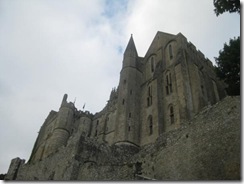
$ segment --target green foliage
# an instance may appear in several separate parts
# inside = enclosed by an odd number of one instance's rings
[[[240,15],[240,0],[213,0],[213,2],[215,9],[214,8],[215,13],[217,16],[225,12],[233,13],[234,12],[238,12]]]
[[[219,57],[215,59],[217,64],[216,71],[217,75],[220,79],[224,80],[225,83],[228,84],[227,93],[231,96],[236,95],[240,95],[240,37],[232,39],[230,39],[229,44],[228,46],[225,42],[223,50],[219,50]]]

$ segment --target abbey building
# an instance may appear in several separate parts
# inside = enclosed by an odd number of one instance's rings
[[[140,150],[140,148],[149,144],[153,144],[159,137],[169,132],[179,129],[184,122],[189,121],[205,107],[210,106],[221,100],[226,96],[225,85],[220,81],[216,77],[212,63],[190,42],[180,32],[176,35],[161,32],[157,32],[145,56],[143,57],[138,56],[135,44],[132,35],[124,52],[118,87],[112,90],[109,100],[104,109],[94,115],[77,109],[72,102],[67,102],[67,94],[64,95],[59,111],[51,111],[45,121],[41,128],[28,163],[37,163],[57,153],[60,148],[65,149],[65,147],[73,141],[73,137],[79,135],[95,142],[109,146],[128,146],[136,150]]]

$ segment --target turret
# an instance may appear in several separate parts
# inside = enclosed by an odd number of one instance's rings
[[[118,108],[116,121],[115,134],[115,144],[126,144],[126,145],[130,144],[135,146],[139,146],[139,134],[140,126],[139,128],[140,116],[140,89],[142,74],[138,68],[139,64],[137,52],[132,35],[127,46],[124,53],[123,64],[122,69],[120,73],[120,80],[118,90]]]
[[[65,146],[69,137],[71,133],[72,126],[74,121],[74,114],[75,108],[73,103],[71,102],[68,103],[67,100],[68,95],[66,94],[65,94],[62,101],[58,114],[56,122],[53,130],[52,135],[49,142],[47,143],[49,144],[47,149],[45,155],[49,155],[51,153],[55,152],[59,147],[64,146]]]

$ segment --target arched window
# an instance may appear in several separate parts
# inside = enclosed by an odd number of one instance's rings
[[[150,135],[154,134],[153,133],[153,122],[151,114],[148,118],[149,134]]]
[[[150,59],[151,65],[151,72],[154,72],[154,57],[151,57],[151,61]]]
[[[173,92],[172,89],[172,81],[171,74],[169,71],[166,75],[166,94],[168,95],[172,93]]]
[[[170,123],[173,124],[174,122],[174,111],[173,106],[170,106],[169,111]]]
[[[169,53],[170,59],[173,59],[173,56],[172,47],[170,43],[169,48]]]

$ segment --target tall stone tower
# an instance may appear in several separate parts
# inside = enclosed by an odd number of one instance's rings
[[[138,56],[137,52],[132,35],[127,46],[124,53],[123,64],[122,69],[120,73],[120,80],[118,88],[118,108],[115,129],[115,144],[128,144],[138,146],[140,142],[139,143],[140,131],[140,86],[142,77],[142,73],[139,69],[140,63],[140,59]]]

